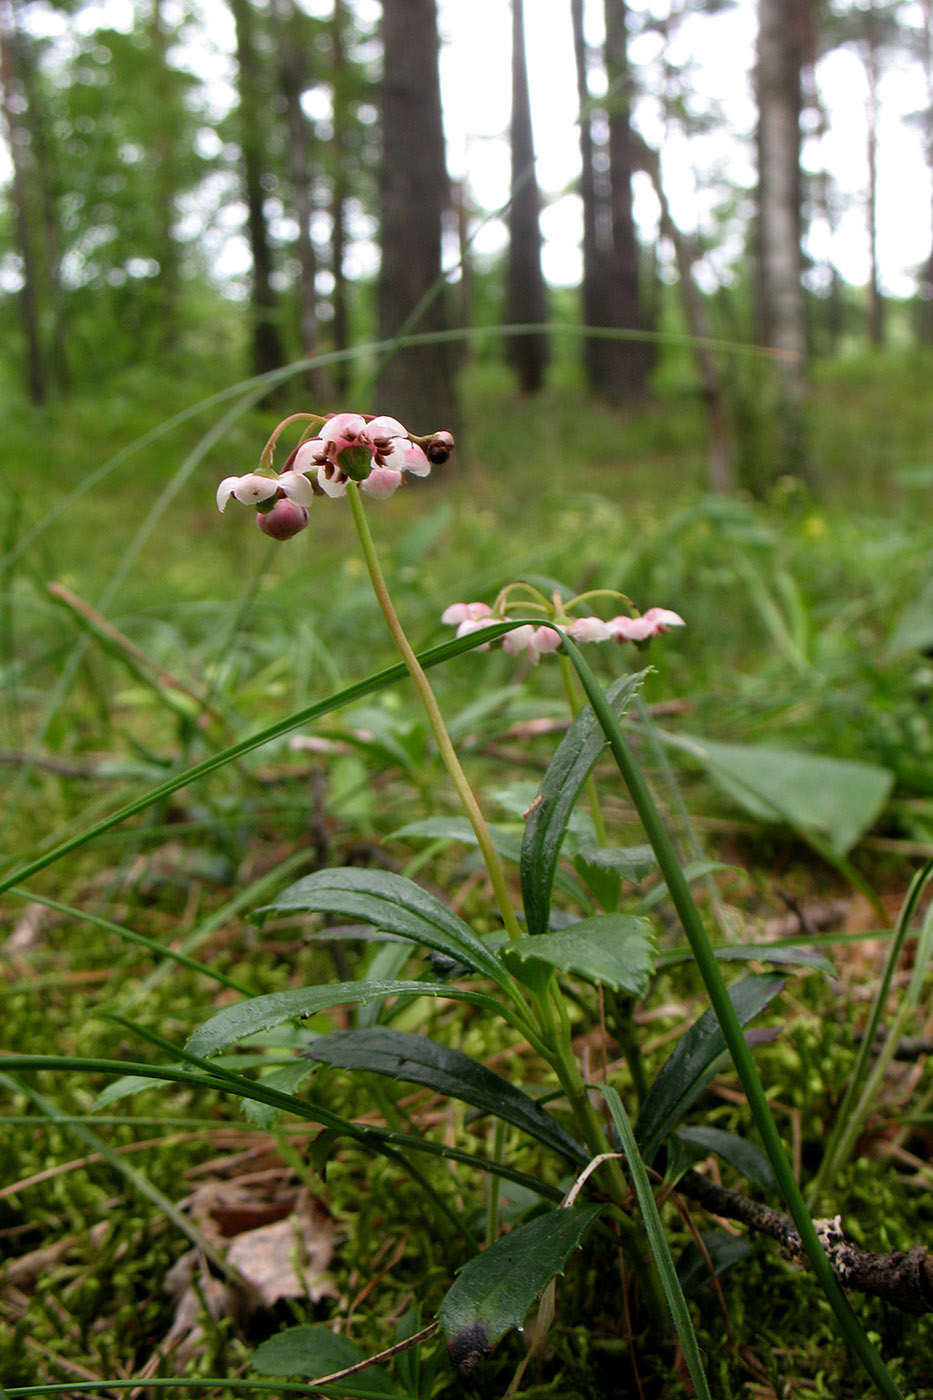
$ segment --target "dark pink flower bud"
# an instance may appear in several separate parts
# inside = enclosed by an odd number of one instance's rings
[[[272,538],[283,541],[289,539],[306,528],[309,522],[309,513],[307,508],[284,496],[277,500],[266,513],[259,512],[256,517],[258,526],[263,533]]]
[[[427,440],[422,441],[423,450],[429,461],[434,465],[438,465],[447,461],[455,446],[453,435],[448,431],[440,431],[435,433]]]

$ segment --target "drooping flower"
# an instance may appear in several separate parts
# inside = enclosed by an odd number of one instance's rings
[[[257,505],[279,495],[289,498],[306,509],[310,507],[314,495],[307,477],[293,471],[286,471],[276,478],[252,472],[239,477],[231,476],[224,479],[217,489],[216,498],[218,509],[223,512],[231,497],[245,504]]]
[[[316,436],[301,443],[290,455],[279,477],[262,471],[224,478],[217,491],[217,506],[222,512],[231,497],[256,507],[261,516],[260,529],[274,538],[288,538],[308,524],[308,512],[314,494],[336,497],[345,496],[349,480],[355,480],[362,491],[375,499],[387,499],[402,485],[405,475],[428,476],[433,465],[448,459],[455,443],[450,432],[443,431],[415,440],[399,420],[386,414],[367,419],[364,415],[346,412],[312,420],[321,425]],[[262,461],[271,460],[272,446],[282,428],[296,416],[307,419],[313,415],[299,413],[283,421],[275,431]]]
[[[645,642],[655,636],[665,633],[672,627],[685,625],[683,618],[677,613],[665,608],[653,607],[639,617],[621,615],[612,619],[608,625],[612,639],[619,643],[630,641],[637,644]]]
[[[630,641],[641,644],[675,626],[685,625],[680,615],[666,608],[651,608],[642,616],[621,615],[607,621],[592,615],[567,618],[559,594],[555,594],[553,604],[554,620],[546,625],[522,624],[502,636],[502,649],[513,656],[525,655],[536,665],[541,656],[559,648],[565,635],[576,643],[615,641],[620,643]],[[494,608],[482,602],[450,604],[441,616],[442,622],[456,626],[458,638],[508,619],[510,606],[505,600],[508,590],[504,590]]]

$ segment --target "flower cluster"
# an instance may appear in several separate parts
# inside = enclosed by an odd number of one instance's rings
[[[673,627],[686,625],[680,615],[666,608],[654,607],[641,616],[619,615],[607,621],[591,615],[569,618],[556,618],[552,624],[535,626],[529,623],[520,625],[502,637],[502,648],[511,655],[525,655],[536,665],[541,655],[559,649],[564,634],[576,643],[613,641],[617,643],[630,642],[642,645]],[[441,622],[456,626],[458,638],[508,619],[505,610],[495,610],[483,602],[453,603],[442,613]]]
[[[388,416],[372,417],[342,412],[323,420],[317,436],[303,441],[289,457],[280,475],[269,475],[259,472],[224,478],[217,490],[217,506],[222,512],[231,498],[257,507],[257,523],[263,532],[276,539],[288,539],[308,525],[309,509],[315,493],[335,497],[345,494],[349,480],[357,481],[361,490],[376,498],[385,500],[401,485],[406,473],[421,477],[429,475],[432,467],[447,460],[455,444],[450,432],[438,432],[416,440],[397,419]]]

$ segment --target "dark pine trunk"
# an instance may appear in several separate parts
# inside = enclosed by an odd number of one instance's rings
[[[385,339],[442,330],[446,327],[445,289],[441,273],[441,230],[443,213],[449,202],[438,71],[438,38],[435,0],[383,0],[384,75],[382,84],[381,263],[378,290],[379,337]],[[390,351],[379,371],[375,411],[397,416],[414,432],[449,428],[456,420],[452,357],[448,346],[441,342]]]
[[[509,211],[509,246],[506,295],[506,320],[513,325],[544,324],[547,318],[547,297],[541,264],[540,199],[536,175],[524,35],[523,0],[512,0],[512,108],[511,131],[511,201]],[[506,349],[508,362],[516,372],[522,393],[534,393],[542,387],[548,355],[546,336],[540,333],[517,335],[509,340]]]
[[[247,211],[247,234],[252,260],[251,308],[252,312],[252,366],[254,374],[262,374],[282,366],[285,358],[278,322],[277,301],[272,284],[273,259],[270,234],[265,209],[263,178],[266,173],[264,157],[265,143],[265,100],[260,77],[260,68],[254,35],[254,13],[249,0],[230,0],[235,25],[242,181]]]

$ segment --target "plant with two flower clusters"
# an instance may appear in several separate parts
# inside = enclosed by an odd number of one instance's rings
[[[342,498],[351,512],[376,601],[402,662],[316,705],[318,715],[409,676],[464,816],[454,833],[479,851],[489,901],[478,931],[448,900],[398,872],[361,866],[314,870],[254,912],[257,919],[313,914],[347,921],[381,941],[367,969],[355,979],[286,989],[229,1003],[196,1030],[182,1050],[149,1035],[178,1058],[174,1067],[136,1067],[147,1074],[239,1096],[268,1125],[282,1112],[321,1126],[312,1159],[321,1170],[346,1141],[406,1172],[423,1195],[426,1217],[466,1257],[430,1323],[422,1328],[420,1301],[401,1320],[397,1347],[399,1380],[365,1374],[366,1355],[342,1338],[337,1370],[354,1374],[353,1394],[429,1395],[433,1380],[402,1349],[441,1330],[452,1362],[468,1375],[540,1300],[531,1343],[509,1390],[514,1394],[528,1360],[546,1351],[559,1277],[582,1244],[603,1271],[597,1283],[603,1309],[614,1306],[655,1366],[663,1367],[672,1325],[696,1395],[710,1396],[707,1372],[658,1208],[693,1162],[715,1150],[736,1169],[776,1183],[790,1211],[801,1245],[853,1349],[886,1396],[899,1394],[837,1284],[796,1182],[742,1029],[781,990],[781,978],[755,971],[727,985],[692,891],[622,725],[647,673],[624,669],[603,687],[583,654],[635,657],[684,620],[668,607],[651,606],[641,615],[627,597],[597,589],[572,597],[517,580],[488,602],[451,603],[442,616],[457,636],[418,655],[396,611],[371,533],[365,506],[449,460],[455,444],[446,430],[415,436],[390,416],[296,413],[276,426],[254,472],[223,479],[216,494],[221,512],[231,500],[253,507],[261,531],[285,541],[307,529],[316,500]],[[427,672],[466,651],[496,644],[533,664],[550,654],[560,668],[570,721],[526,813],[520,844],[489,824],[445,723]],[[635,1014],[656,972],[687,957],[702,975],[710,1005],[652,1074],[642,1051]],[[422,1129],[390,1098],[382,1119],[348,1117],[309,1081],[320,1065],[428,1090],[450,1102],[453,1131]],[[487,1019],[521,1056],[521,1084],[444,1039],[398,1025],[418,1006],[430,1032],[432,1001]],[[303,1322],[271,1337],[252,1356],[255,1373],[337,1385],[333,1333]],[[684,1124],[724,1052],[733,1060],[764,1150],[729,1134]],[[661,951],[636,886],[652,867],[660,871],[688,947]],[[619,846],[603,810],[604,756],[609,755],[644,831],[638,846]],[[467,1172],[486,1189],[483,1221],[462,1213],[457,1182]],[[352,1028],[322,1032],[318,1018],[332,1007],[370,1007]],[[622,1057],[597,1072],[585,1044],[599,1033]],[[279,437],[300,422],[300,437],[278,472],[272,464]],[[761,949],[729,950],[733,958],[761,959]],[[585,796],[589,819],[574,811]]]

